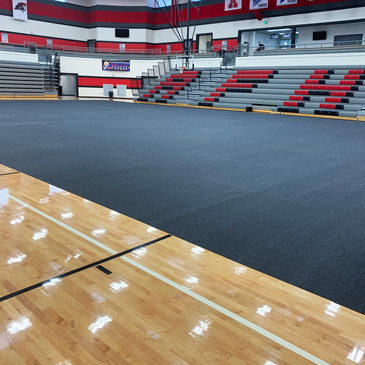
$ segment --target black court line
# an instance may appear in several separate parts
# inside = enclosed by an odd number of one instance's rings
[[[48,283],[52,283],[53,280],[57,279],[61,279],[80,272],[93,267],[101,265],[103,263],[107,262],[125,255],[138,249],[148,246],[166,239],[173,236],[169,234],[159,238],[140,245],[122,252],[100,260],[70,271],[66,273],[62,274],[25,288],[9,294],[4,296],[0,298],[0,302],[2,302],[17,296],[38,288]]]
[[[112,272],[103,266],[101,265],[99,265],[95,267],[107,275],[113,274],[112,273]]]
[[[4,176],[8,175],[17,174],[21,172],[10,172],[12,173],[8,173],[0,174],[0,176]]]

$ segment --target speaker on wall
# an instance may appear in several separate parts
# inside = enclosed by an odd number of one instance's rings
[[[129,38],[130,34],[130,33],[129,29],[115,29],[115,37],[120,38]]]
[[[316,31],[318,32],[313,32],[313,40],[326,40],[327,36],[327,32],[325,31]]]

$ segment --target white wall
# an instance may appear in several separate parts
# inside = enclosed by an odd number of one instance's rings
[[[207,58],[203,57],[205,58],[195,58],[194,61],[194,67],[197,68],[211,67],[213,68],[220,67],[222,59],[223,58]],[[177,67],[182,67],[182,60],[181,58],[177,58],[177,59],[173,57],[171,60],[171,67],[174,68],[177,64]]]
[[[92,33],[96,36],[95,37],[89,39],[94,39],[102,41],[110,41],[122,43],[131,42],[148,42],[146,38],[146,29],[130,29],[130,37],[128,38],[119,38],[115,37],[115,28],[106,28],[99,27],[95,28],[96,33]]]
[[[306,66],[360,66],[364,67],[365,52],[355,52],[353,53],[337,53],[315,54],[284,55],[274,56],[264,56],[238,57],[236,60],[236,67],[270,67],[270,68],[283,66],[287,67]]]
[[[100,0],[66,0],[66,4],[67,3],[75,4],[88,7],[98,5],[104,5],[123,6],[145,6],[154,7],[154,0]]]
[[[117,71],[102,71],[102,58],[87,58],[71,57],[61,56],[61,73],[77,73],[81,76],[89,76],[112,77],[126,77],[131,78],[140,77],[143,72],[152,67],[163,60],[148,60],[131,60],[131,72]]]
[[[89,30],[84,28],[77,27],[32,20],[24,21],[15,20],[11,17],[7,16],[0,16],[0,31],[8,32],[21,33],[32,35],[38,35],[48,37],[65,38],[73,40],[77,40],[86,41],[86,39],[89,39]]]
[[[333,37],[338,32],[345,35],[344,31],[348,25],[325,26],[325,23],[354,20],[362,20],[362,23],[353,24],[346,30],[350,33],[357,32],[362,29],[365,34],[365,6],[357,8],[304,14],[266,18],[267,24],[256,19],[201,25],[197,27],[195,34],[204,33],[213,33],[213,38],[231,38],[238,37],[238,30],[267,29],[295,26],[299,24],[310,25],[319,30],[323,27],[328,27],[330,31],[329,37]],[[95,39],[101,41],[115,41],[120,43],[131,42],[166,43],[177,42],[177,39],[171,29],[165,29],[156,31],[144,29],[130,29],[130,39],[115,38],[114,28],[109,28],[99,27],[95,29],[88,29],[31,20],[23,22],[15,20],[7,16],[0,16],[0,31],[16,32],[20,33],[31,34],[84,41],[88,39]],[[105,4],[114,1],[119,5],[123,5],[127,4],[135,6],[147,4],[147,0],[106,0]],[[311,29],[304,27],[300,27],[299,43],[308,43],[311,38]],[[81,4],[90,6],[96,2],[101,4],[103,0],[69,0],[72,2],[77,2]],[[255,43],[250,41],[250,46],[256,46],[257,38]],[[321,23],[321,27],[316,25]]]
[[[162,62],[162,60],[131,60],[131,72],[115,71],[102,71],[102,59],[90,58],[81,58],[61,56],[60,60],[61,64],[61,73],[75,73],[81,76],[113,77],[118,78],[137,78],[141,76],[143,72],[145,72],[149,69],[158,64],[158,62]],[[103,88],[93,88],[79,87],[79,96],[90,97],[103,97]],[[132,99],[132,91],[127,89],[127,97]],[[116,97],[116,88],[114,91]]]
[[[365,19],[363,22],[342,24],[332,25],[326,25],[307,27],[300,27],[299,30],[298,40],[298,44],[308,44],[308,43],[321,45],[319,44],[332,43],[333,46],[334,36],[340,35],[363,34],[363,40],[365,40]],[[313,41],[313,31],[327,31],[327,39],[319,41]]]
[[[365,6],[359,8],[338,10],[322,12],[310,13],[304,15],[300,14],[268,18],[265,18],[266,24],[262,21],[255,19],[246,20],[203,25],[197,26],[195,34],[206,33],[213,33],[213,38],[228,38],[237,37],[238,31],[243,30],[251,31],[253,29],[267,29],[288,27],[297,26],[298,24],[311,25],[323,24],[331,22],[347,21],[352,20],[360,20],[364,21],[365,17]],[[161,30],[153,31],[154,43],[163,43],[176,41],[176,38],[171,29],[165,29]]]
[[[2,61],[6,61],[25,62],[38,62],[38,55],[36,54],[23,53],[15,52],[9,52],[1,50],[0,51],[0,62]]]

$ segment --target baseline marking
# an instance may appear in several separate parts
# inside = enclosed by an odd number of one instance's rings
[[[159,238],[140,245],[136,247],[128,249],[124,251],[108,257],[89,264],[83,266],[62,274],[56,276],[38,283],[6,295],[0,298],[0,302],[7,300],[30,291],[38,288],[44,285],[51,284],[57,282],[58,280],[86,270],[93,267],[97,268],[108,275],[112,273],[101,265],[101,264],[115,259],[134,251],[141,248],[146,247],[163,240],[172,236],[170,235],[166,235]]]
[[[0,176],[3,176],[17,174],[21,172],[12,172],[10,173],[6,173],[0,174]]]
[[[171,280],[164,276],[159,274],[154,271],[131,259],[123,256],[121,259],[136,267],[163,282],[190,296],[208,306],[258,333],[274,342],[275,342],[302,357],[318,365],[330,365],[328,363],[294,345],[274,334],[234,313],[210,300]],[[79,236],[99,247],[100,247],[109,252],[114,254],[117,252],[107,246],[67,225],[62,222],[35,208],[15,197],[5,192],[0,190],[0,192],[7,195],[11,199],[51,221]],[[135,249],[131,249],[132,252]]]

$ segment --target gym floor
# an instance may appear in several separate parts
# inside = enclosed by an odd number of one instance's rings
[[[2,101],[0,123],[0,163],[30,175],[191,242],[235,261],[316,294],[361,313],[365,315],[365,267],[363,259],[365,255],[364,237],[365,227],[365,124],[351,121],[196,109],[99,101]]]

